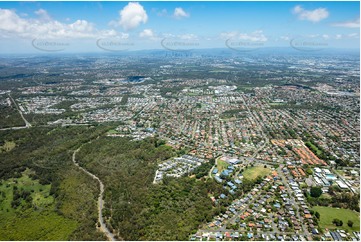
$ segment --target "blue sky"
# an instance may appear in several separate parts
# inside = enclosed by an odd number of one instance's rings
[[[133,50],[143,49],[180,48],[187,45],[197,48],[227,47],[231,43],[244,47],[255,46],[274,47],[288,47],[293,44],[304,43],[318,44],[332,48],[359,48],[359,29],[360,7],[359,2],[0,2],[0,31],[1,41],[0,52],[35,52],[45,48],[84,52],[103,51],[115,49],[120,50],[126,49]]]

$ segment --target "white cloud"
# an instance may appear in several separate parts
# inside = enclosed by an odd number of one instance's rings
[[[173,14],[173,18],[174,17],[178,19],[185,18],[185,17],[189,17],[190,15],[190,14],[184,11],[183,8],[178,7],[176,8],[175,9]]]
[[[194,34],[181,34],[183,35],[179,35],[178,37],[183,40],[198,40],[198,36]]]
[[[177,34],[165,33],[164,33],[160,35],[163,38],[176,40],[191,41],[199,41],[200,37],[199,37],[196,35],[191,33],[181,34],[175,35]]]
[[[336,34],[334,38],[334,39],[338,40],[345,39],[356,39],[360,38],[359,33],[351,33],[349,34]]]
[[[25,31],[27,27],[27,21],[19,17],[14,11],[7,9],[0,9],[0,30],[8,32],[20,33]]]
[[[327,18],[329,15],[329,13],[326,8],[319,8],[312,10],[306,10],[301,7],[301,6],[298,5],[293,8],[293,13],[297,15],[300,20],[307,20],[315,23]]]
[[[142,23],[146,23],[148,19],[147,13],[146,12],[142,5],[141,5],[137,2],[131,2],[126,6],[119,12],[120,16],[119,25],[123,27],[125,31],[133,29],[137,27]]]
[[[82,32],[89,33],[93,32],[93,24],[90,23],[85,20],[77,20],[73,23],[68,25],[70,28],[71,29],[77,32]]]
[[[169,33],[164,33],[163,32],[162,37],[167,38],[173,38],[178,37],[176,35]]]
[[[264,34],[262,30],[258,30],[251,33],[239,33],[235,31],[231,32],[229,32],[221,33],[220,38],[223,39],[227,40],[228,39],[240,40],[254,42],[266,42],[268,39]]]
[[[155,40],[164,38],[168,39],[179,40],[189,41],[194,40],[192,41],[199,40],[199,39],[197,35],[191,33],[181,34],[175,35],[177,34],[167,33],[163,33],[157,34],[151,29],[145,29],[139,33],[139,37],[144,38]]]
[[[268,40],[266,36],[264,35],[262,30],[258,30],[251,33],[252,34],[242,33],[239,36],[239,38],[242,40],[244,40],[256,42],[264,42]]]
[[[161,11],[157,12],[157,15],[161,17],[167,16],[168,13],[166,9],[162,9]]]
[[[359,33],[352,33],[347,35],[349,36],[347,37],[352,38],[359,38]]]
[[[49,16],[45,10],[38,10],[37,13],[40,19],[23,18],[16,14],[15,10],[4,9],[0,9],[0,32],[1,36],[27,38],[40,38],[44,39],[49,38],[49,39],[56,38],[95,38],[122,35],[114,30],[97,30],[92,23],[85,20],[76,20],[75,22],[68,24],[49,19],[44,19],[44,16]]]
[[[322,38],[327,39],[331,38],[330,37],[329,35],[325,34],[324,35],[323,33]]]
[[[359,38],[359,33],[352,33],[348,34],[336,34],[332,35],[328,34],[310,34],[295,36],[294,40],[295,39],[302,40],[308,40],[315,39],[321,41],[321,39],[324,40],[334,40],[355,39]],[[286,40],[288,39],[284,39],[282,35],[280,38]]]
[[[306,34],[308,35],[304,35],[304,37],[309,38],[317,38],[321,35],[317,34]]]
[[[238,34],[238,32],[234,31],[232,32],[224,32],[220,34],[220,38],[224,40],[230,39],[231,38],[235,38]]]
[[[42,20],[47,21],[51,20],[51,18],[47,11],[43,9],[40,9],[34,12],[34,13],[40,17],[41,19]]]
[[[350,21],[335,23],[331,25],[337,27],[354,28],[360,28],[360,18],[357,18],[357,19]]]
[[[280,36],[280,39],[285,41],[289,41],[290,39],[290,37],[288,36]]]
[[[155,35],[152,29],[145,29],[141,32],[140,32],[139,36],[142,38],[148,38],[152,39],[155,38]]]

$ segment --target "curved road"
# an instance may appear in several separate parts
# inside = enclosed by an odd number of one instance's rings
[[[98,198],[98,220],[100,224],[100,231],[104,233],[110,241],[115,241],[114,235],[110,232],[108,228],[107,228],[102,215],[102,211],[104,202],[103,197],[104,189],[104,185],[100,179],[96,176],[88,171],[84,168],[79,165],[76,161],[75,157],[77,152],[79,152],[79,151],[81,147],[74,151],[72,158],[73,163],[83,171],[94,179],[98,181],[100,186],[100,192]]]

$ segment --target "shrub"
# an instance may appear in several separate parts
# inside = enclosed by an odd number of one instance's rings
[[[351,229],[353,226],[353,221],[349,220],[348,220],[347,224]]]
[[[317,198],[321,196],[322,195],[322,191],[321,187],[311,187],[310,191],[310,195],[313,197]]]
[[[343,221],[339,219],[335,218],[336,219],[333,219],[332,223],[336,225],[337,226],[342,226],[343,225]]]

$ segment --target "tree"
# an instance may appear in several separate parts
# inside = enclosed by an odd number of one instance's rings
[[[341,166],[348,166],[348,162],[340,159],[336,159],[335,161],[336,165],[336,167]]]
[[[332,223],[336,225],[337,227],[337,223],[338,224],[340,220],[336,218],[334,219],[333,219]]]
[[[349,220],[348,220],[347,224],[351,229],[353,226],[353,221]]]
[[[319,219],[320,219],[320,214],[317,210],[315,213],[316,218]]]
[[[317,198],[321,196],[322,195],[322,191],[321,187],[311,187],[310,191],[310,195],[313,197]]]
[[[263,180],[262,176],[258,175],[260,176],[257,176],[255,183],[256,181],[256,184],[260,184]]]
[[[328,190],[328,192],[330,195],[334,195],[335,193],[335,186],[330,186]]]
[[[235,224],[233,224],[232,227],[233,230],[238,230],[239,228],[239,224],[237,223]]]
[[[343,221],[339,219],[335,218],[336,219],[333,219],[332,223],[336,225],[337,226],[342,226],[343,225]]]

